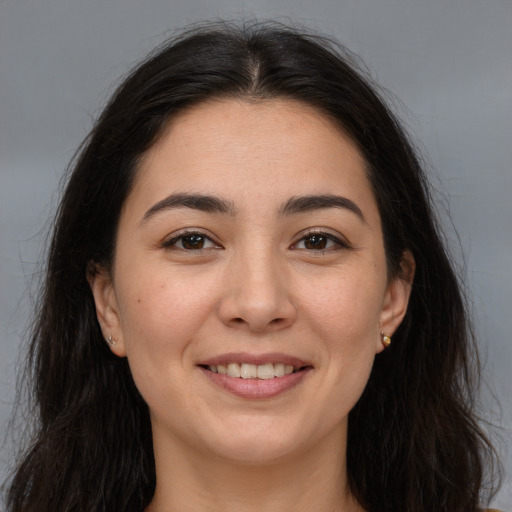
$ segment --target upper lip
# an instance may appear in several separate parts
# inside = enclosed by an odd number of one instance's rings
[[[203,366],[226,365],[233,363],[241,363],[257,365],[282,363],[282,364],[292,366],[297,369],[303,367],[312,366],[312,364],[297,357],[281,353],[252,354],[248,353],[227,353],[221,355],[215,356],[201,361],[197,364]]]

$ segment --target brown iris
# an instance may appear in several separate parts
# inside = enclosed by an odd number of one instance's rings
[[[194,250],[203,249],[205,241],[205,236],[198,234],[191,234],[182,237],[182,248],[190,250]]]
[[[304,239],[304,246],[306,249],[321,250],[325,249],[328,241],[327,237],[323,235],[311,235]]]

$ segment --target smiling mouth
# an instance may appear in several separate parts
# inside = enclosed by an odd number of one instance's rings
[[[203,368],[212,372],[234,378],[249,379],[270,380],[276,378],[280,378],[293,373],[297,373],[311,368],[311,366],[299,366],[287,365],[283,363],[268,363],[259,365],[246,363],[235,363],[212,365],[199,365]]]

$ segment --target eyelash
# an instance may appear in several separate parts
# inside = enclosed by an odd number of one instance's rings
[[[168,249],[174,249],[183,251],[188,252],[199,252],[199,251],[217,248],[221,248],[221,246],[214,241],[213,241],[211,237],[200,231],[186,231],[178,234],[167,240],[162,243],[162,247]],[[205,248],[201,247],[197,249],[188,249],[184,247],[177,247],[176,244],[181,240],[182,244],[187,237],[201,237],[205,241],[211,242],[212,246]]]
[[[316,231],[310,231],[302,235],[300,239],[291,246],[292,249],[297,250],[303,250],[317,254],[323,254],[328,252],[346,249],[352,249],[349,243],[327,232],[323,231]],[[309,249],[305,247],[301,248],[297,247],[300,243],[312,238],[317,237],[324,239],[327,243],[332,242],[335,246],[320,248],[322,249]]]
[[[300,239],[289,247],[293,250],[302,250],[313,253],[318,254],[339,250],[347,249],[351,248],[350,244],[331,234],[324,231],[311,231],[302,235]],[[199,252],[205,250],[223,248],[214,241],[211,237],[200,231],[186,231],[178,234],[167,240],[162,243],[162,248],[178,250],[189,252]],[[319,249],[303,247],[297,247],[300,243],[312,238],[317,237],[325,241],[326,245],[333,242],[334,246],[328,247],[323,247]],[[183,247],[183,243],[187,237],[200,237],[205,242],[213,244],[210,247],[188,248]],[[181,240],[182,247],[178,247],[177,244]]]

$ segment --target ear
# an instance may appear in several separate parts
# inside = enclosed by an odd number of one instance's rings
[[[387,287],[380,316],[380,327],[379,340],[376,352],[380,352],[384,347],[381,342],[380,333],[386,334],[384,335],[391,337],[402,321],[406,313],[415,273],[415,261],[411,252],[407,249],[403,254],[398,275],[391,279]]]
[[[110,347],[111,351],[118,356],[122,357],[126,356],[125,346],[123,336],[117,300],[113,281],[109,272],[103,266],[95,265],[91,265],[87,273],[87,279],[93,295],[95,303],[97,318],[101,328],[104,339],[107,340],[110,336],[114,342]]]

